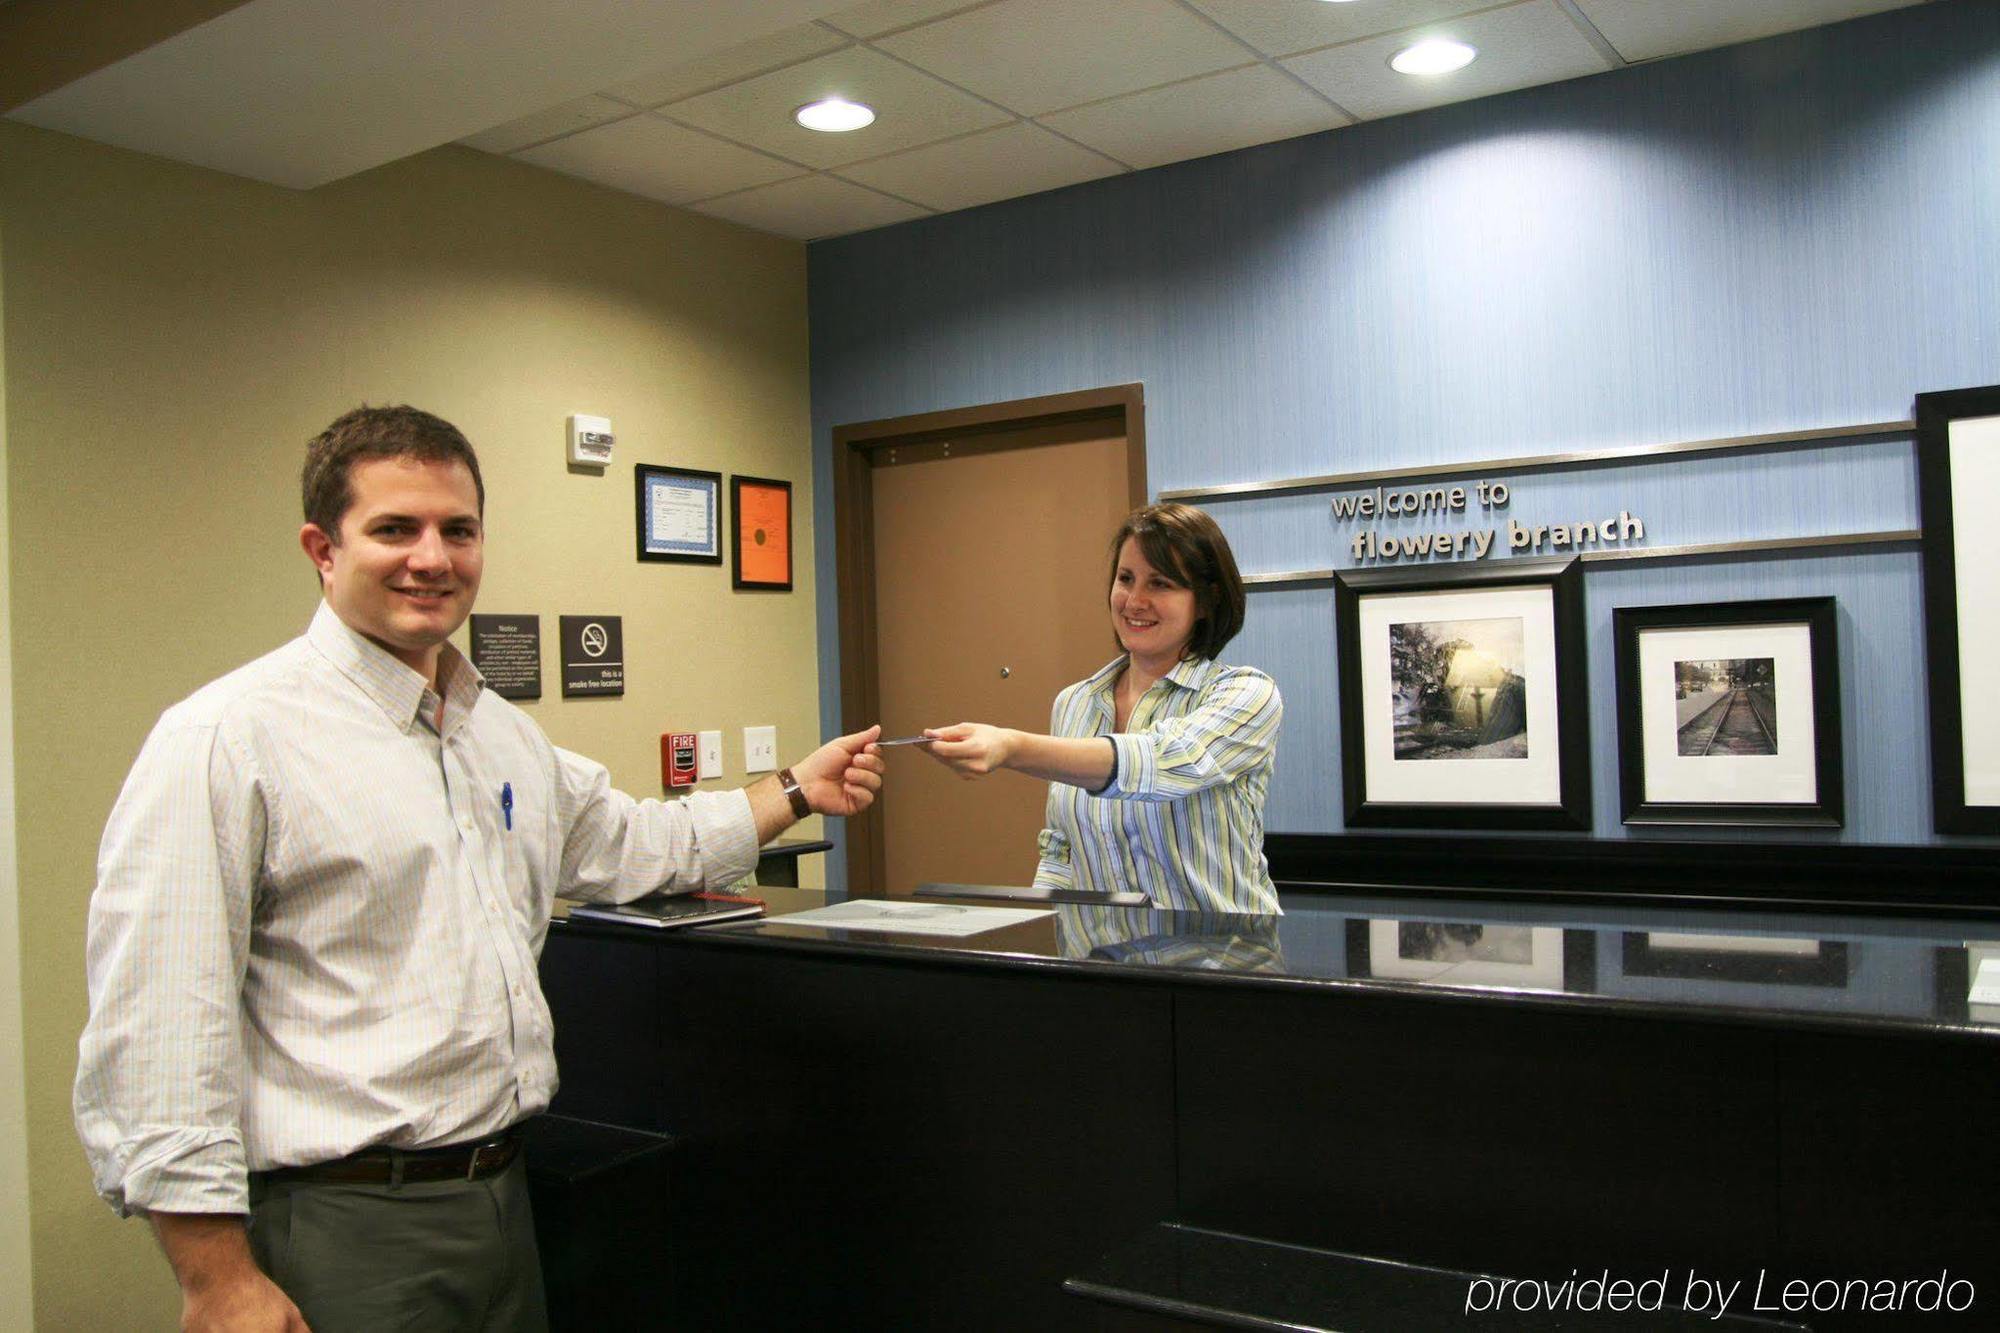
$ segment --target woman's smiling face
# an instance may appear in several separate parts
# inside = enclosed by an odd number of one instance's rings
[[[1148,562],[1137,539],[1128,537],[1121,546],[1109,596],[1111,616],[1118,642],[1138,661],[1169,666],[1181,659],[1197,620],[1197,599],[1193,590],[1171,579]]]

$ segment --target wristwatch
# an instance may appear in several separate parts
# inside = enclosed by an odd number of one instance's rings
[[[800,785],[790,768],[779,770],[777,777],[784,793],[796,818],[803,820],[813,812],[801,789]]]

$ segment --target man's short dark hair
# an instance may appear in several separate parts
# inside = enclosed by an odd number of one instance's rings
[[[374,407],[363,406],[344,413],[309,443],[301,480],[304,517],[338,544],[342,517],[352,504],[351,469],[357,461],[407,457],[435,463],[462,462],[470,471],[478,496],[479,511],[483,518],[484,489],[477,457],[469,441],[455,426],[432,414],[410,406]]]
[[[1136,539],[1147,562],[1163,575],[1196,593],[1197,618],[1188,643],[1189,655],[1213,660],[1242,627],[1245,618],[1247,594],[1227,539],[1208,513],[1191,506],[1170,502],[1143,507],[1129,514],[1111,540],[1109,586],[1116,582],[1120,552],[1127,538]]]

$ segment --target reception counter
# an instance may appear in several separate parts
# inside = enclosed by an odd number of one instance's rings
[[[957,941],[822,929],[784,919],[823,896],[772,887],[765,921],[659,933],[576,921],[552,925],[542,972],[556,1020],[563,1114],[673,1135],[663,1254],[676,1318],[684,1327],[1173,1327],[1202,1313],[1281,1319],[1236,1273],[1243,1309],[1170,1298],[1130,1314],[1075,1294],[1166,1225],[1183,1253],[1188,1235],[1321,1252],[1542,1283],[1535,1300],[1558,1300],[1564,1279],[1654,1282],[1677,1304],[1737,1282],[1728,1312],[1834,1327],[1903,1327],[1881,1302],[1926,1324],[1990,1327],[2000,1308],[2000,1232],[1989,1192],[2000,1179],[2000,1010],[1968,998],[1996,924],[1289,893],[1284,917],[1235,917],[1063,904],[1030,921]],[[1567,1313],[1560,1327],[1648,1327],[1641,1314]],[[1555,1316],[1514,1308],[1508,1327],[1555,1327]],[[1933,1288],[1970,1310],[1918,1314]]]

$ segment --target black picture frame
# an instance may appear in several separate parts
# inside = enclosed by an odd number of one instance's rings
[[[1719,936],[1716,948],[1674,947],[1654,944],[1654,932],[1632,931],[1622,932],[1621,965],[1625,976],[1845,989],[1849,984],[1851,961],[1846,941],[1814,940],[1817,950],[1809,954],[1775,948],[1759,951],[1746,940],[1740,947],[1723,947]],[[1790,941],[1771,940],[1773,946]]]
[[[1590,929],[1547,926],[1529,922],[1438,922],[1349,916],[1345,921],[1346,971],[1348,978],[1450,988],[1495,989],[1541,992],[1594,993],[1597,985],[1597,933]],[[1372,938],[1375,926],[1390,928],[1400,940],[1410,928],[1447,932],[1471,929],[1515,929],[1561,936],[1552,942],[1551,957],[1521,967],[1520,972],[1510,977],[1507,965],[1467,963],[1431,978],[1398,973],[1395,962],[1377,957]],[[1541,962],[1556,973],[1543,985],[1534,984],[1531,974]]]
[[[1976,591],[1986,605],[2000,604],[2000,570],[1959,568],[1957,515],[1951,451],[1954,423],[1970,419],[2000,417],[2000,385],[1918,394],[1916,398],[1918,487],[1928,683],[1934,828],[1948,834],[2000,834],[2000,803],[1968,797],[1966,774],[1968,751],[1989,759],[2000,747],[2000,735],[1967,736],[1963,704],[1965,679],[1960,662],[1967,630],[1957,615],[1962,581],[1977,581]],[[1990,506],[1991,496],[1975,489],[1967,503]]]
[[[1934,1017],[1940,1021],[1955,1024],[1965,1024],[1970,1018],[1969,988],[1972,971],[1969,945],[1941,945],[1932,949],[1934,1000]]]
[[[2000,955],[2000,944],[1990,940],[1970,940],[1958,945],[1939,945],[1932,950],[1935,1005],[1934,1018],[1955,1025],[1971,1024],[1989,1027],[2000,1020],[2000,1006],[1984,1002],[1974,1006],[1971,997],[1972,986],[1982,963]]]
[[[722,474],[718,472],[661,465],[638,464],[635,468],[635,522],[636,556],[639,561],[717,565],[722,564],[720,497]],[[651,500],[654,490],[663,484],[704,494],[708,505],[710,529],[707,541],[691,545],[658,537],[652,529],[653,508]]]
[[[1494,564],[1335,571],[1334,579],[1344,810],[1348,827],[1497,828],[1519,830],[1587,830],[1591,829],[1589,718],[1581,565],[1573,558],[1548,560],[1509,560]],[[1370,701],[1363,698],[1362,606],[1367,599],[1384,594],[1494,592],[1521,589],[1546,589],[1553,643],[1558,776],[1555,801],[1531,803],[1387,800],[1369,795],[1369,758],[1364,733]]]
[[[1844,823],[1844,784],[1836,603],[1832,596],[1716,603],[1614,608],[1613,617],[1622,820],[1629,825],[1709,825],[1838,828]],[[1648,799],[1645,737],[1647,700],[1642,693],[1640,639],[1649,630],[1749,629],[1763,627],[1803,627],[1807,632],[1814,748],[1812,766],[1815,793],[1812,801],[1763,803]]]
[[[793,487],[789,480],[764,478],[738,474],[730,477],[730,514],[732,534],[732,581],[734,589],[788,592],[793,591],[794,554]],[[754,540],[756,533],[745,528],[743,520],[743,494],[747,487],[783,494],[783,577],[773,577],[753,571],[746,574],[746,543]]]

